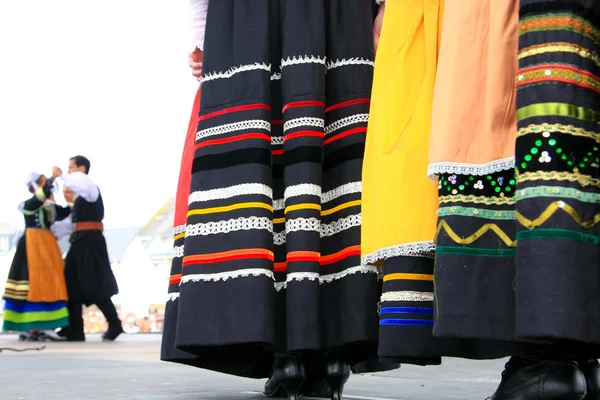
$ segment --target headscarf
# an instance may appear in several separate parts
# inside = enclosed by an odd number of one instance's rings
[[[36,172],[30,172],[26,178],[25,183],[28,187],[33,187],[34,190],[38,190],[38,186],[36,182],[36,181],[43,175]]]

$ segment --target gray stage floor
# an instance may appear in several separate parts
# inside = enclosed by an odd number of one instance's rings
[[[98,336],[89,336],[86,343],[48,343],[46,349],[40,352],[14,353],[5,351],[0,353],[0,400],[68,400],[91,399],[98,400],[131,399],[169,400],[230,399],[263,399],[259,393],[265,381],[243,379],[159,361],[160,335],[124,335],[115,343],[103,343]],[[491,361],[473,361],[446,359],[441,367],[418,367],[405,365],[397,371],[378,374],[352,376],[346,388],[344,398],[359,400],[443,400],[447,399],[482,400],[492,393],[498,383],[505,360]],[[32,344],[18,342],[15,336],[0,335],[0,347],[27,347]]]

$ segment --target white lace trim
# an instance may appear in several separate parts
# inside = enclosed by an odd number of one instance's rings
[[[279,291],[286,288],[288,282],[308,280],[314,281],[318,280],[320,284],[330,283],[348,276],[360,273],[364,274],[371,273],[379,274],[377,267],[367,266],[355,266],[337,273],[322,275],[318,273],[302,272],[287,274],[286,281],[282,282],[274,282],[275,291]],[[274,281],[274,272],[264,269],[242,269],[244,270],[230,271],[221,273],[207,274],[200,274],[184,275],[181,280],[180,285],[191,282],[211,282],[226,281],[230,279],[235,279],[243,277],[255,277],[266,276]],[[177,297],[180,295],[177,292]]]
[[[321,224],[320,230],[321,232],[321,237],[329,237],[342,232],[351,228],[361,226],[362,222],[362,216],[360,213],[355,215],[348,215],[350,216],[340,218],[336,221],[332,222],[328,224]]]
[[[230,279],[234,279],[244,277],[256,277],[265,276],[274,280],[274,274],[271,270],[256,268],[251,269],[245,269],[220,273],[206,274],[191,274],[182,276],[180,285],[184,283],[195,282],[226,281]]]
[[[184,232],[185,232],[186,228],[186,225],[184,224],[182,225],[181,225],[174,227],[173,231],[173,235],[175,236]]]
[[[226,79],[230,78],[239,73],[244,72],[260,70],[263,70],[271,73],[271,66],[264,63],[254,63],[252,64],[242,65],[235,67],[233,67],[224,72],[211,72],[204,74],[201,78],[202,83],[219,79]]]
[[[285,226],[285,232],[287,233],[301,231],[309,231],[320,232],[321,226],[320,220],[316,218],[297,218],[291,219],[286,221]]]
[[[336,121],[330,124],[325,127],[325,135],[329,135],[335,131],[348,126],[360,123],[368,123],[369,115],[367,112],[362,114],[357,114],[346,117]]]
[[[233,219],[204,223],[199,223],[187,226],[186,233],[186,237],[201,236],[205,236],[217,234],[228,233],[236,231],[259,230],[268,230],[269,232],[273,232],[273,223],[271,218],[265,217],[258,217],[252,216],[250,217],[241,217]]]
[[[358,193],[362,193],[362,182],[358,181],[359,182],[352,182],[345,184],[323,193],[321,193],[321,204],[325,204],[336,199],[345,195]],[[273,201],[274,210],[281,210],[285,208],[285,199],[277,199]]]
[[[317,57],[313,56],[294,56],[290,58],[290,57],[281,60],[281,68],[282,68],[294,65],[307,64],[317,64],[326,65],[326,58]]]
[[[167,294],[167,302],[172,301],[174,301],[180,297],[180,293],[178,292],[172,292]]]
[[[284,199],[286,200],[290,198],[299,196],[308,195],[320,197],[321,195],[321,186],[313,184],[299,184],[297,185],[288,186],[284,192]]]
[[[272,136],[271,139],[271,144],[274,145],[283,145],[283,141],[284,137],[282,136]]]
[[[324,119],[313,117],[302,117],[300,118],[292,119],[285,122],[283,127],[284,131],[288,131],[288,130],[300,127],[308,126],[320,128],[324,128],[325,123]]]
[[[383,293],[381,297],[381,302],[400,301],[409,301],[430,302],[434,300],[434,296],[433,292],[406,291],[394,291]]]
[[[274,211],[283,210],[285,207],[285,203],[284,199],[278,199],[273,201],[273,205]]]
[[[286,281],[282,282],[276,282],[275,287],[276,291],[280,291],[286,288],[288,283],[292,281],[298,281],[309,280],[314,281],[318,280],[320,284],[330,283],[336,280],[342,279],[348,276],[360,273],[364,274],[373,273],[378,274],[378,270],[376,267],[366,266],[357,266],[346,269],[340,272],[326,275],[321,275],[317,273],[304,272],[292,273],[287,274]]]
[[[320,232],[320,238],[333,236],[351,228],[361,226],[362,220],[361,214],[357,214],[341,218],[328,224],[322,224],[317,218],[297,218],[286,221],[285,231],[278,232],[274,234],[274,245],[283,245],[286,241],[286,237],[287,233],[301,231],[307,231]]]
[[[437,182],[439,174],[450,174],[471,175],[482,176],[506,170],[514,169],[515,165],[515,157],[509,157],[502,159],[496,160],[483,164],[454,163],[444,162],[430,164],[428,168],[428,177]]]
[[[220,199],[221,200],[244,195],[255,194],[263,195],[272,198],[273,194],[272,188],[266,185],[257,183],[248,183],[208,190],[206,191],[196,191],[191,193],[188,199],[188,204],[190,205],[195,202],[203,202]]]
[[[254,130],[264,130],[270,132],[271,130],[271,124],[269,121],[259,120],[247,120],[243,121],[221,125],[209,128],[203,129],[197,132],[196,137],[196,141],[203,139],[207,137],[218,135],[223,135],[228,133],[251,129]]]
[[[344,66],[355,65],[368,65],[374,67],[374,61],[368,59],[360,58],[352,58],[348,59],[345,59],[327,62],[326,66],[327,70],[330,70]]]
[[[345,195],[358,193],[362,193],[362,184],[361,180],[356,182],[351,182],[340,186],[326,192],[322,194],[322,204],[324,204],[334,200]]]
[[[180,246],[174,246],[173,249],[173,257],[176,258],[182,258],[184,255],[184,245]]]
[[[303,56],[293,56],[281,60],[280,70],[288,66],[307,64],[317,64],[325,66],[326,70],[330,70],[345,66],[356,65],[368,65],[374,67],[374,61],[358,57],[327,62],[326,57],[312,56],[305,55]],[[281,72],[272,71],[272,65],[264,63],[256,62],[254,63],[232,67],[225,71],[214,71],[203,74],[201,78],[201,82],[208,82],[221,79],[228,79],[240,73],[254,71],[267,71],[270,75],[270,80],[281,80],[282,77]],[[197,42],[196,47],[201,48]]]
[[[404,256],[434,258],[435,252],[435,246],[432,241],[426,241],[422,242],[415,242],[383,248],[362,257],[362,264],[365,265],[373,264],[379,261],[395,257]]]

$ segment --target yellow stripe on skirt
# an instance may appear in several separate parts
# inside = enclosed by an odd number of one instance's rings
[[[61,252],[55,237],[50,230],[42,229],[28,228],[25,233],[29,281],[29,291],[27,300],[31,302],[56,302],[68,299],[64,274],[64,264]]]

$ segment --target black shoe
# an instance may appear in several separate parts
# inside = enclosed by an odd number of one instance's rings
[[[19,341],[39,341],[39,336],[34,333],[27,332],[23,332],[19,334]]]
[[[123,327],[119,325],[118,326],[110,327],[110,325],[108,329],[102,336],[102,340],[105,341],[113,341],[124,332]]]
[[[595,359],[593,360],[587,360],[579,363],[579,365],[584,374],[586,381],[587,390],[587,394],[584,400],[600,400],[600,363]]]
[[[288,400],[298,400],[300,387],[306,376],[305,369],[303,364],[297,355],[285,354],[277,354],[275,358],[271,375],[264,388],[263,395],[268,397],[272,397],[280,393],[282,389],[286,391]]]
[[[349,378],[351,370],[349,365],[345,360],[340,350],[336,349],[337,350],[332,350],[325,355],[325,377],[331,388],[331,400],[342,400],[342,393],[345,384]]]
[[[565,361],[540,360],[530,359],[514,355],[506,365],[499,387],[490,399],[495,400],[583,400],[586,394],[586,382],[582,371],[575,362]]]
[[[299,396],[303,397],[316,398],[322,398],[329,399],[332,394],[331,388],[328,382],[324,379],[313,378],[309,374],[303,382],[300,387]],[[286,390],[282,386],[268,397],[275,398],[287,398],[288,396]]]
[[[69,327],[63,327],[65,328],[61,328],[58,332],[57,330],[57,335],[61,337],[66,339],[69,335]]]

